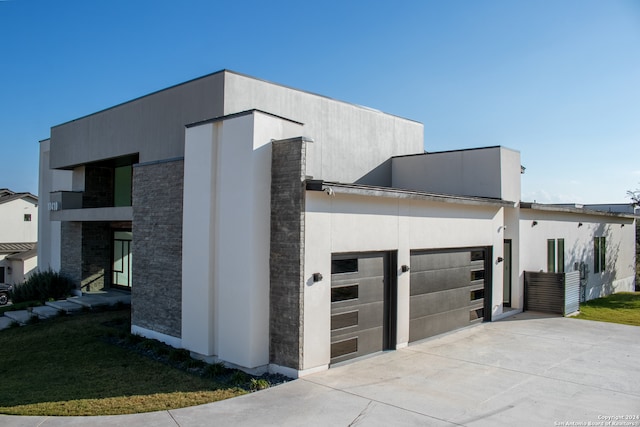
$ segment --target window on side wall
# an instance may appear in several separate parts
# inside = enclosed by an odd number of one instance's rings
[[[24,220],[25,222],[29,222],[33,219],[30,218],[32,218],[31,214],[24,214]]]
[[[564,239],[557,239],[557,272],[560,273],[564,273],[565,270],[564,265],[565,261],[564,254]]]
[[[553,272],[564,273],[564,261],[565,263],[564,254],[564,239],[547,239],[547,272]]]
[[[606,267],[606,237],[594,237],[594,273],[599,273],[605,271]]]
[[[555,239],[548,239],[547,242],[547,272],[554,273],[555,271],[555,261],[556,257],[555,252]]]

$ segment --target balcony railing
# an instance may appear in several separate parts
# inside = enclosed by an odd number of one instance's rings
[[[54,221],[77,221],[81,222],[88,221],[132,221],[133,214],[133,210],[132,206],[115,206],[93,207],[88,208],[83,206],[83,200],[84,192],[80,191],[56,191],[50,193],[50,200],[48,203],[48,209],[51,213],[49,218]]]
[[[83,209],[83,192],[79,191],[56,191],[50,193],[50,200],[48,204],[48,211],[57,211],[75,209]]]

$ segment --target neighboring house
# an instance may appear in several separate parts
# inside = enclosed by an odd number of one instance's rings
[[[38,208],[38,198],[30,193],[17,193],[3,187],[0,191],[0,283],[16,284],[25,281],[36,268],[37,264],[36,244],[37,240]]]
[[[556,271],[585,270],[584,287],[587,298],[634,288],[635,215],[628,213],[610,213],[581,208],[520,203],[520,154],[503,146],[425,154],[423,150],[423,124],[224,70],[51,128],[51,137],[40,144],[40,265],[62,271],[76,282],[79,291],[112,288],[130,290],[132,299],[132,332],[179,346],[208,361],[220,360],[252,371],[269,370],[297,376],[328,368],[332,364],[386,349],[395,349],[436,334],[521,311],[524,303],[524,271]]]

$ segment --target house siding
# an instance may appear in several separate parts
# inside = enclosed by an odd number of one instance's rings
[[[184,160],[135,165],[133,180],[133,235],[132,252],[133,256],[132,277],[132,324],[175,337],[181,337],[182,251],[182,213]]]

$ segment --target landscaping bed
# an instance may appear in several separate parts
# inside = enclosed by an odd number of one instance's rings
[[[149,340],[129,334],[130,309],[121,309],[102,312],[65,316],[22,327],[0,331],[0,388],[0,413],[19,415],[116,415],[173,409],[212,402],[240,395],[285,381],[287,377],[277,376],[253,377],[239,371],[227,369],[222,364],[210,365],[190,358],[187,351],[174,349],[154,340]]]

